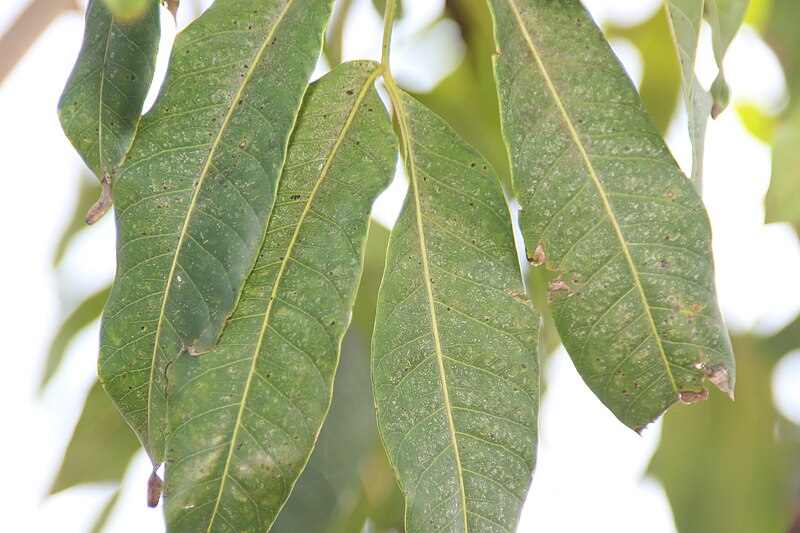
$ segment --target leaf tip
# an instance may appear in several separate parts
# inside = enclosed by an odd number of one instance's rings
[[[721,364],[704,367],[704,376],[721,391],[728,394],[731,400],[735,400],[734,393],[733,382],[730,374],[727,368]]]

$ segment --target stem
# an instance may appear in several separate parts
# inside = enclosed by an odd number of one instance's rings
[[[7,76],[17,63],[52,22],[64,12],[79,9],[76,0],[32,0],[20,13],[16,20],[0,38],[0,50],[4,50],[0,57],[0,84]]]
[[[387,0],[386,4],[384,22],[384,26],[382,46],[381,63],[384,69],[385,75],[391,78],[391,75],[389,65],[389,57],[391,40],[396,8],[396,0]]]

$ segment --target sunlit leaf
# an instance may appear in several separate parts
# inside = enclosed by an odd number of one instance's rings
[[[265,242],[239,304],[218,346],[211,353],[195,358],[185,353],[169,367],[169,425],[165,497],[167,522],[172,531],[195,531],[229,527],[239,531],[265,531],[274,520],[309,457],[329,404],[341,340],[349,321],[361,268],[371,203],[392,177],[396,156],[390,120],[372,84],[379,73],[375,64],[360,62],[339,66],[309,89],[291,143]]]
[[[578,2],[562,0],[493,0],[499,54],[496,63],[503,123],[512,163],[513,177],[522,210],[519,218],[529,261],[560,273],[549,285],[550,307],[563,342],[586,383],[617,417],[632,428],[642,428],[677,400],[695,401],[707,395],[702,383],[706,377],[728,393],[734,388],[734,366],[730,342],[715,298],[709,222],[697,192],[676,166],[625,73],[595,25]]]
[[[140,437],[154,464],[162,463],[166,401],[164,391],[165,367],[182,352],[201,353],[212,349],[236,304],[262,242],[288,140],[305,89],[320,52],[323,32],[331,11],[331,0],[291,0],[287,2],[252,0],[219,0],[176,37],[167,78],[154,109],[144,118],[120,175],[112,182],[117,224],[117,275],[103,318],[99,371],[102,383]]]
[[[150,8],[142,19],[131,23],[116,21],[102,0],[91,0],[87,9],[84,38],[80,53],[60,100],[58,110],[60,121],[67,136],[86,163],[99,179],[111,174],[121,162],[133,139],[141,114],[143,104],[153,78],[160,33],[159,11],[157,3],[151,2]]]
[[[99,384],[95,383],[90,390],[56,478],[50,490],[54,493],[82,483],[121,482],[126,469],[135,452],[139,450],[139,444],[135,436]]]
[[[538,372],[536,355],[538,318],[523,290],[508,210],[497,178],[484,159],[439,118],[404,93],[393,98],[404,142],[405,164],[410,183],[409,195],[390,237],[386,269],[379,295],[372,354],[372,375],[379,430],[406,498],[406,531],[513,530],[529,485],[535,457]]]
[[[702,26],[705,0],[666,0],[665,5],[668,11],[671,30],[680,61],[683,92],[687,110],[690,138],[692,145],[692,179],[700,192],[702,189],[702,170],[705,132],[712,105],[712,98],[701,86],[695,77],[695,68],[700,32]]]

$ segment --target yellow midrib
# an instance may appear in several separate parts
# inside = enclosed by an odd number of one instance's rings
[[[329,169],[339,150],[371,85],[379,75],[380,71],[377,66],[366,80],[355,101],[353,107],[338,136],[330,153],[323,166],[305,205],[280,264],[268,302],[258,339],[253,354],[250,370],[247,377],[225,464],[215,505],[207,530],[210,532],[218,511],[224,490],[242,421],[246,403],[255,372],[259,354],[262,348],[274,304],[281,281],[294,248],[300,231],[309,212],[314,199],[327,174]]]
[[[391,76],[385,76],[386,86],[395,110],[406,154],[410,192],[413,196],[415,208],[415,216],[419,238],[425,287],[430,315],[432,334],[434,342],[438,369],[444,400],[445,408],[456,465],[464,526],[464,532],[469,531],[465,489],[462,466],[456,433],[444,364],[444,356],[441,344],[430,273],[419,192],[418,180],[414,160],[410,131],[402,104],[400,92]]]
[[[612,208],[589,156],[549,75],[546,67],[528,31],[515,0],[507,0],[523,36],[570,134],[579,151],[591,179],[594,184],[603,203],[605,210],[620,244],[623,255],[626,260],[637,290],[667,375],[676,395],[680,394],[679,389],[674,377],[667,355],[658,333],[638,272]]]
[[[160,337],[165,319],[167,302],[181,250],[199,195],[219,145],[244,90],[256,69],[263,55],[273,38],[274,34],[288,11],[294,0],[288,0],[283,9],[278,16],[250,65],[234,97],[231,101],[229,109],[212,144],[209,154],[201,172],[180,232],[179,237],[166,285],[159,314],[151,363],[148,393],[147,418],[149,447],[153,446],[153,418],[152,405],[154,381]]]

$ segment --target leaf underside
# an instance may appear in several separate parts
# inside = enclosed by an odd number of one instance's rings
[[[332,0],[219,0],[176,37],[167,78],[153,110],[142,119],[137,136],[112,190],[117,222],[117,275],[102,321],[99,373],[102,383],[138,435],[154,464],[162,463],[166,401],[164,391],[166,366],[182,352],[201,353],[212,349],[233,310],[262,242],[288,140],[308,81],[320,52],[323,32],[331,13]]]
[[[195,358],[185,353],[169,367],[169,419],[166,480],[166,519],[171,531],[228,531],[266,531],[275,519],[311,453],[330,401],[341,341],[348,324],[361,271],[371,204],[392,176],[397,153],[389,118],[373,86],[378,73],[375,63],[357,62],[341,65],[312,86],[307,93],[289,149],[267,235],[240,302],[215,350]]]
[[[667,0],[665,4],[667,8],[672,35],[679,58],[683,93],[686,104],[690,140],[692,145],[692,180],[700,192],[702,189],[702,170],[705,132],[712,105],[712,99],[709,93],[702,88],[695,76],[695,66],[699,39],[703,18],[704,0]]]
[[[455,134],[447,124],[405,93],[394,101],[404,142],[405,164],[410,183],[409,195],[390,238],[385,271],[379,294],[372,352],[372,375],[379,431],[406,498],[406,526],[408,531],[513,531],[529,484],[535,456],[538,395],[537,338],[538,318],[523,290],[508,210],[498,180],[486,161]]]
[[[116,21],[102,0],[91,0],[87,8],[84,38],[78,58],[59,101],[58,114],[64,132],[79,154],[99,179],[112,175],[121,162],[133,139],[145,99],[153,78],[160,35],[159,7],[154,1],[142,18],[134,22],[126,23]]]
[[[598,29],[577,0],[492,0],[498,49],[496,68],[505,137],[508,143],[516,190],[521,207],[520,222],[529,260],[535,265],[544,264],[561,275],[549,285],[550,306],[562,340],[585,382],[619,419],[634,429],[642,428],[678,399],[688,402],[705,398],[704,377],[732,395],[735,375],[731,345],[716,301],[709,221],[697,193],[675,164],[626,75]]]

